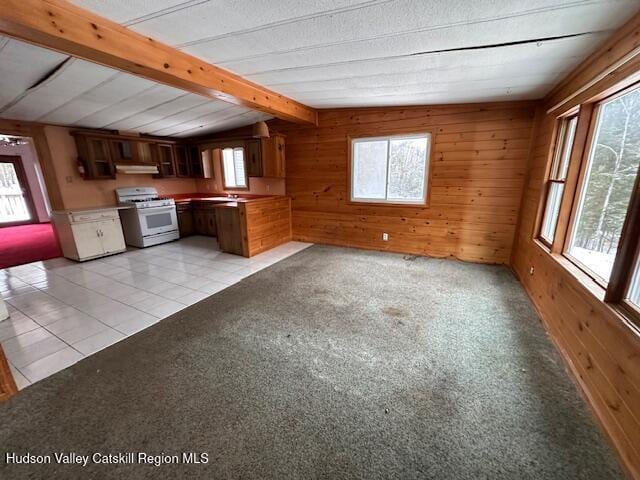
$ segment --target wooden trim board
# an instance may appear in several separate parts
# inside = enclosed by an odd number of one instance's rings
[[[18,390],[4,353],[0,345],[0,403],[7,400],[18,392]]]
[[[66,0],[4,0],[0,12],[0,33],[67,54],[204,96],[258,110],[281,119],[315,125],[317,118],[315,110],[292,99],[247,80],[228,71],[126,28],[114,22],[74,5]]]
[[[33,141],[33,145],[35,149],[46,187],[49,201],[52,210],[61,210],[65,209],[62,198],[61,188],[58,183],[51,152],[45,131],[43,125],[37,123],[0,119],[0,133],[4,134],[28,137]]]

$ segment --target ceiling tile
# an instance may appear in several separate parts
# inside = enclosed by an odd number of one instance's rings
[[[175,126],[183,124],[187,122],[196,120],[210,114],[232,108],[235,106],[219,101],[210,101],[203,104],[156,119],[153,121],[137,127],[142,132],[152,133]]]
[[[164,103],[175,99],[185,94],[184,91],[162,85],[155,84],[151,84],[152,86],[141,92],[131,94],[131,92],[123,92],[123,99],[119,102],[111,105],[90,115],[76,121],[77,125],[86,127],[101,128],[111,125]]]
[[[123,73],[114,72],[114,75],[101,84],[78,96],[39,119],[44,122],[58,124],[67,124],[74,123],[81,119],[91,115],[121,101],[125,95],[129,96],[137,94],[154,86],[154,83],[144,79]]]
[[[2,112],[4,117],[33,121],[37,120],[73,99],[100,84],[115,74],[114,70],[95,64],[76,59],[71,59],[43,82],[28,90],[19,100]]]
[[[44,77],[64,61],[68,56],[4,37],[0,36],[0,78],[2,78],[2,88],[0,88],[0,111],[8,104]]]

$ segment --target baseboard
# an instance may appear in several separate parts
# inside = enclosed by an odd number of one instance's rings
[[[546,320],[539,309],[534,298],[521,280],[516,268],[512,268],[513,272],[525,291],[531,302],[549,338],[558,352],[559,352],[569,376],[580,392],[585,402],[595,418],[605,436],[609,442],[621,466],[629,479],[634,480],[640,480],[640,472],[635,465],[631,464],[621,453],[622,447],[619,442],[616,432],[612,431],[606,416],[602,412],[598,403],[594,399],[592,394],[583,381],[571,358],[568,354],[565,349],[552,333]]]

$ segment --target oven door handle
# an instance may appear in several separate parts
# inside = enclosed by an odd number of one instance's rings
[[[175,211],[175,206],[165,206],[161,207],[151,207],[143,209],[139,209],[142,214],[154,214],[168,212]]]

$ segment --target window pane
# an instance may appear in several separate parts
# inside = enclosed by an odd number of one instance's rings
[[[245,167],[244,160],[244,148],[235,148],[233,152],[234,161],[235,177],[236,182],[235,185],[239,187],[246,187]]]
[[[427,150],[427,138],[392,139],[390,143],[389,158],[388,200],[413,201],[423,201],[425,198],[425,177]]]
[[[564,180],[567,175],[568,167],[573,145],[577,123],[577,116],[574,116],[566,121],[566,127],[564,131],[564,136],[565,136],[559,161],[558,169],[555,176],[555,179]]]
[[[14,164],[9,162],[0,162],[0,223],[25,221],[30,219],[30,215],[25,195],[19,180]]]
[[[571,255],[604,280],[608,282],[616,253],[621,231],[628,207],[640,160],[640,90],[635,90],[601,105],[594,141],[589,158],[589,162],[569,249]]]
[[[226,148],[222,150],[223,161],[224,179],[225,186],[235,186],[236,184],[234,163],[234,159],[233,150],[230,148]]]
[[[353,182],[352,195],[354,199],[385,199],[386,195],[387,153],[387,140],[374,140],[372,141],[362,141],[354,142],[353,150]]]
[[[640,258],[636,265],[635,269],[628,294],[628,299],[635,305],[640,309]]]
[[[561,201],[564,188],[564,184],[552,182],[549,185],[549,190],[544,212],[544,217],[541,232],[541,236],[550,243],[553,243],[557,223]]]

